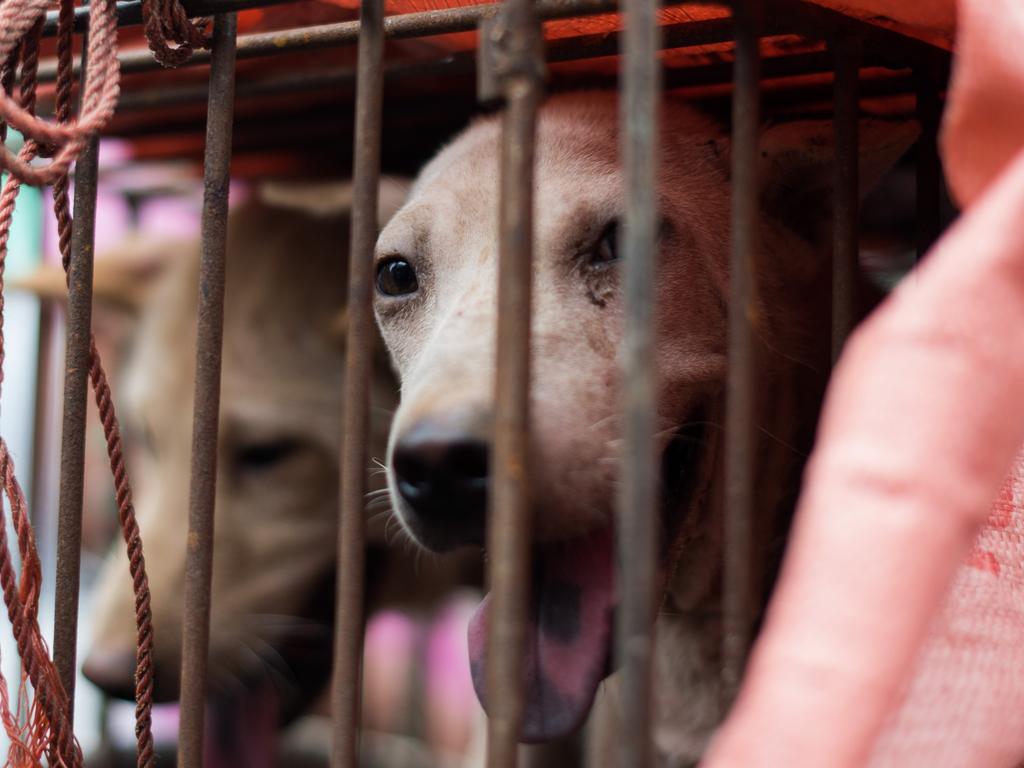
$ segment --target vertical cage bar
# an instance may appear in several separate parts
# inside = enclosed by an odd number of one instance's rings
[[[30,503],[35,515],[39,514],[50,474],[45,466],[48,454],[51,450],[48,431],[49,417],[49,395],[54,376],[53,363],[54,332],[56,312],[53,301],[46,299],[39,299],[39,321],[36,364],[36,375],[33,422],[33,450]],[[32,522],[38,528],[40,521],[37,516]]]
[[[383,0],[361,0],[354,145],[354,196],[349,269],[347,351],[340,481],[340,514],[332,707],[334,733],[332,749],[333,768],[355,768],[358,764],[358,734],[361,694],[361,663],[364,621],[365,533],[365,496],[367,485],[369,422],[374,331],[372,309],[373,287],[373,258],[376,235],[381,142],[383,67]]]
[[[234,12],[215,16],[210,74],[204,169],[204,195],[202,211],[197,346],[188,533],[185,572],[180,710],[181,714],[178,765],[182,768],[198,768],[202,765],[207,676],[214,521],[217,467],[227,223],[235,80],[236,18]]]
[[[834,97],[835,123],[835,137],[832,292],[832,362],[836,361],[849,334],[856,324],[858,308],[859,239],[858,234],[859,206],[859,72],[862,55],[860,39],[852,35],[840,34],[833,43],[835,66]]]
[[[65,365],[57,526],[53,658],[64,689],[68,696],[69,726],[73,726],[77,657],[76,650],[79,600],[85,441],[91,321],[96,193],[98,170],[98,136],[89,140],[76,162],[70,259],[68,267],[68,303],[66,313]],[[86,33],[83,37],[80,78],[83,84],[88,70],[87,39]]]
[[[625,198],[625,219],[620,239],[624,262],[625,340],[623,352],[624,432],[617,540],[620,602],[617,614],[617,654],[622,676],[622,736],[618,764],[626,768],[646,768],[650,762],[652,731],[652,664],[654,647],[653,626],[657,602],[658,531],[655,432],[657,380],[655,364],[655,282],[658,218],[657,183],[661,69],[658,57],[660,32],[656,0],[626,0],[620,104],[621,145]]]
[[[730,286],[731,290],[728,330],[728,366],[725,463],[725,551],[723,579],[723,705],[728,707],[737,692],[750,642],[752,606],[751,575],[754,462],[755,352],[755,325],[758,311],[756,277],[760,222],[757,173],[760,114],[759,76],[760,72],[759,30],[762,6],[760,0],[734,0],[735,45],[734,84],[732,111],[732,194]]]
[[[505,103],[501,140],[499,218],[499,251],[495,436],[487,540],[490,557],[488,573],[492,603],[487,650],[486,680],[489,704],[487,768],[514,768],[517,760],[517,746],[524,708],[524,681],[522,670],[530,582],[529,555],[532,530],[528,468],[531,302],[533,245],[533,182],[537,115],[541,96],[541,84],[539,76],[540,30],[532,0],[504,0],[503,11],[507,25],[498,29],[509,52],[509,69],[501,76]]]
[[[63,686],[69,697],[69,724],[73,724],[79,594],[85,439],[91,320],[94,236],[98,163],[98,137],[92,137],[76,163],[68,295],[61,459],[57,539],[57,568],[55,581],[54,660]],[[83,73],[87,64],[83,57]]]
[[[917,259],[921,258],[938,238],[941,231],[941,164],[937,141],[941,115],[941,103],[939,93],[939,79],[934,66],[924,65],[915,73],[916,87],[916,106],[917,118],[921,126],[921,133],[916,150],[916,218],[917,226],[916,241]]]

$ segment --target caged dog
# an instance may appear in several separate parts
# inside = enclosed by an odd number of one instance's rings
[[[623,323],[617,232],[623,212],[617,101],[612,93],[586,92],[552,96],[540,110],[536,144],[530,462],[534,532],[534,585],[524,671],[527,698],[521,739],[542,742],[574,732],[591,716],[591,754],[610,754],[600,741],[614,736],[618,702],[610,650],[615,606],[613,530],[621,386],[617,357]],[[661,605],[656,631],[655,745],[663,764],[688,764],[698,760],[718,719],[723,487],[721,467],[729,278],[730,142],[721,126],[686,105],[669,99],[662,109],[658,197],[661,221],[657,267],[657,445],[661,462]],[[495,365],[499,120],[489,116],[476,121],[424,167],[403,206],[380,234],[376,250],[375,316],[401,382],[401,400],[390,431],[387,469],[394,510],[411,539],[436,552],[483,546]],[[768,596],[828,373],[828,241],[832,179],[832,127],[830,121],[803,121],[764,127],[760,139],[761,217],[758,262],[756,441],[756,595]],[[918,130],[912,122],[862,121],[860,171],[866,190],[912,145]],[[469,651],[478,695],[486,708],[483,667],[489,607],[485,597],[470,626]]]
[[[277,731],[301,713],[319,713],[329,676],[333,617],[349,224],[351,184],[335,183],[265,184],[229,216],[216,525],[214,540],[210,662],[210,711],[215,724],[217,765],[270,765]],[[133,472],[136,508],[144,541],[156,642],[154,665],[157,700],[174,700],[178,693],[183,610],[199,256],[197,240],[134,239],[96,263],[96,297],[102,308],[122,312],[129,327],[124,370],[114,371]],[[134,688],[134,604],[123,546],[115,546],[103,566],[92,623],[93,636],[82,666],[86,676],[109,695],[131,699]],[[383,521],[375,513],[369,528],[367,603],[371,611],[385,606],[421,614],[459,585],[475,583],[476,564],[419,561],[388,545]],[[381,350],[374,368],[371,456],[384,457],[391,408],[396,403],[395,382]],[[380,189],[381,220],[397,209],[406,191],[405,182],[387,178]],[[24,286],[46,296],[63,296],[63,274],[43,270]],[[365,720],[370,730],[391,727],[370,709]],[[296,765],[295,758],[280,757],[280,764]]]

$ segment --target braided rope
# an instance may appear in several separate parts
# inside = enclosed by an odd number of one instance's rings
[[[127,551],[135,598],[136,626],[136,671],[135,675],[137,766],[148,768],[154,764],[155,754],[151,725],[154,680],[151,599],[140,534],[135,514],[120,432],[110,389],[94,339],[90,333],[89,376],[105,437],[110,468],[114,482],[119,521]],[[72,88],[71,38],[73,21],[73,0],[62,0],[58,28],[58,72],[56,114],[61,122],[70,120]],[[62,264],[66,274],[70,266],[72,226],[68,190],[68,176],[64,175],[58,179],[53,188],[54,210],[58,228],[58,242]]]
[[[18,652],[24,667],[19,702],[26,701],[25,678],[32,684],[36,697],[35,703],[29,710],[24,737],[16,740],[8,761],[15,766],[38,766],[44,752],[52,746],[57,757],[57,764],[69,768],[80,768],[83,764],[81,752],[68,721],[69,703],[41,633],[38,621],[38,604],[41,569],[23,493],[17,481],[6,443],[0,437],[0,483],[10,503],[22,567],[20,579],[16,576],[4,525],[0,525],[0,582]],[[18,717],[5,708],[3,715],[6,731],[17,729]]]
[[[16,47],[9,55],[0,67],[0,88],[8,98],[12,92],[17,64],[20,51]],[[0,120],[0,143],[6,141],[8,129],[6,122]]]
[[[135,676],[137,763],[140,768],[148,768],[154,765],[155,757],[151,726],[154,680],[153,649],[154,638],[152,624],[151,599],[141,537],[134,510],[130,485],[124,460],[120,433],[109,386],[93,338],[90,342],[90,377],[108,448],[109,461],[115,485],[115,492],[123,538],[126,544],[135,600],[136,626],[136,669]]]
[[[88,137],[102,128],[114,113],[119,93],[119,65],[117,59],[117,26],[114,0],[95,0],[90,6],[88,52],[89,65],[83,89],[81,110],[76,120],[59,123],[52,123],[37,117],[32,109],[19,104],[0,89],[0,119],[40,145],[57,147],[52,160],[43,166],[34,165],[5,147],[0,150],[0,169],[20,178],[23,183],[40,185],[52,183],[67,172],[86,144]],[[0,61],[6,60],[17,45],[42,18],[51,0],[9,0],[0,4]]]
[[[16,197],[23,183],[53,183],[59,247],[65,271],[69,267],[72,222],[68,202],[68,167],[85,146],[89,136],[109,118],[117,101],[116,21],[111,0],[95,0],[90,11],[89,64],[83,89],[82,111],[76,122],[71,119],[73,0],[61,0],[58,27],[57,125],[35,118],[39,42],[46,3],[31,0],[15,7],[10,0],[0,6],[0,130],[5,136],[8,125],[22,131],[27,139],[16,156],[5,147],[0,154],[0,167],[11,172],[0,194],[0,384],[3,379],[3,276]],[[0,719],[11,743],[7,764],[17,768],[41,765],[45,753],[51,765],[75,768],[82,766],[82,755],[69,720],[70,704],[38,626],[38,604],[42,575],[27,509],[5,442],[0,437],[0,483],[10,503],[22,566],[20,577],[16,574],[0,511],[0,586],[24,669],[13,714],[6,682],[0,676]],[[137,634],[136,685],[137,765],[148,768],[155,763],[151,721],[153,690],[153,636],[148,580],[115,410],[94,337],[90,336],[89,375],[105,436],[123,537],[127,548],[135,598]],[[44,167],[30,165],[49,144],[57,147],[53,160]],[[10,96],[19,53],[22,63],[19,104]],[[26,683],[31,683],[36,700],[30,698]]]
[[[142,6],[143,24],[149,47],[157,61],[165,67],[176,67],[187,61],[196,48],[210,48],[210,39],[205,31],[207,20],[203,19],[196,24],[191,23],[179,0],[143,0]],[[176,43],[176,47],[171,47],[167,44],[168,39]]]
[[[9,501],[22,565],[20,576],[16,575],[5,530],[0,532],[0,584],[23,670],[17,698],[16,713],[12,714],[5,681],[0,707],[5,730],[12,739],[8,762],[16,766],[39,765],[44,751],[50,749],[56,764],[74,768],[82,764],[81,754],[69,722],[69,702],[38,626],[38,603],[42,579],[41,568],[23,493],[17,481],[6,443],[0,437],[0,484]],[[4,356],[3,332],[3,276],[15,200],[22,182],[12,174],[7,180],[0,195],[0,383]],[[28,30],[21,45],[22,67],[21,100],[27,110],[34,110],[39,41],[43,25],[40,17]],[[28,162],[36,155],[35,142],[28,140],[19,152],[19,159]],[[35,701],[30,703],[26,681],[30,682],[35,692]],[[11,82],[9,78],[2,89],[7,93]],[[0,510],[0,528],[5,528]],[[8,58],[12,70],[14,62]]]

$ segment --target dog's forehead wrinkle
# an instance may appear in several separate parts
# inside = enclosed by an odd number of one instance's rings
[[[376,247],[377,254],[381,256],[396,254],[405,254],[413,250],[425,228],[423,205],[418,205],[410,200],[399,210],[385,226],[378,236]]]
[[[606,225],[622,214],[621,196],[617,187],[609,184],[602,178],[575,177],[580,189],[569,185],[568,176],[563,179],[560,175],[552,184],[558,186],[553,189],[547,186],[541,186],[536,206],[537,212],[537,238],[542,247],[559,250],[566,245],[577,248],[586,246],[600,235]]]
[[[340,400],[321,389],[306,385],[302,387],[273,389],[260,392],[252,392],[236,386],[224,386],[223,393],[222,419],[233,424],[237,432],[253,437],[283,434],[327,436],[331,438],[328,442],[332,444],[341,439],[330,415],[340,414],[341,408]]]

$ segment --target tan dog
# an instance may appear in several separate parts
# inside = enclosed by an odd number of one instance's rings
[[[620,428],[620,376],[616,356],[623,330],[616,232],[623,210],[616,100],[610,94],[586,93],[551,98],[541,111],[537,140],[534,265],[531,477],[536,546],[524,740],[547,740],[581,725],[608,670],[615,598],[611,538]],[[719,573],[722,514],[721,459],[729,282],[729,142],[719,127],[682,104],[664,104],[658,196],[662,220],[657,285],[658,446],[662,461],[662,572],[667,585],[658,629],[656,742],[662,757],[676,764],[697,760],[718,717]],[[377,245],[377,320],[402,381],[402,399],[390,433],[388,476],[395,511],[412,538],[438,552],[483,541],[489,446],[493,404],[499,121],[489,117],[474,124],[425,167],[405,204],[384,230]],[[831,125],[823,121],[766,128],[762,140],[763,212],[758,282],[762,302],[756,319],[762,377],[757,400],[757,590],[767,592],[828,370],[827,249],[820,248],[820,235],[827,229],[832,179]],[[903,153],[917,134],[914,126],[863,122],[862,185],[867,189]],[[484,700],[482,665],[488,608],[485,600],[470,631],[470,652],[478,692]],[[602,702],[603,733],[614,733],[616,696],[613,682]]]
[[[311,212],[300,200],[290,206],[251,201],[232,214],[229,224],[223,372],[211,646],[214,686],[268,671],[287,677],[302,670],[275,670],[283,647],[301,637],[306,657],[321,645],[310,638],[329,631],[329,596],[333,573],[340,407],[348,231],[347,200],[336,200],[334,211]],[[161,699],[176,695],[184,570],[198,272],[195,243],[176,258],[147,298],[121,389],[127,426],[146,443],[134,465],[136,505],[146,549],[157,641],[157,689]],[[120,550],[107,564],[99,594],[95,641],[83,667],[87,675],[110,692],[128,694],[132,677],[132,609]],[[378,401],[386,405],[393,389],[385,374],[377,383]],[[375,422],[377,443],[387,424],[386,409]],[[318,653],[323,666],[307,673],[321,675],[328,657]]]
[[[231,214],[229,229],[211,635],[211,693],[219,719],[265,717],[268,697],[279,721],[310,705],[329,680],[336,545],[338,481],[351,188],[348,184],[267,186]],[[188,495],[198,273],[198,243],[137,238],[96,260],[96,302],[135,316],[126,370],[116,372],[114,385],[129,446],[136,448],[129,460],[152,593],[158,699],[174,699],[178,685]],[[83,664],[85,674],[111,694],[130,697],[134,688],[134,610],[123,547],[115,545],[99,586],[92,644]],[[423,612],[466,576],[465,563],[423,562],[404,549],[388,547],[384,519],[378,504],[370,526],[368,610],[383,605]],[[373,431],[368,453],[378,461],[384,457],[390,414],[397,400],[394,380],[382,350],[374,381]],[[406,186],[385,178],[379,202],[382,222],[399,207]],[[24,283],[43,295],[63,296],[63,275],[44,270]],[[227,755],[244,743],[249,752],[234,754],[235,764],[245,764],[253,741],[243,729],[227,727],[228,741],[219,751]],[[403,723],[402,712],[374,715],[379,706],[367,712],[368,726],[386,728]],[[375,488],[384,489],[380,471],[374,473]],[[368,705],[384,695],[374,690]]]

